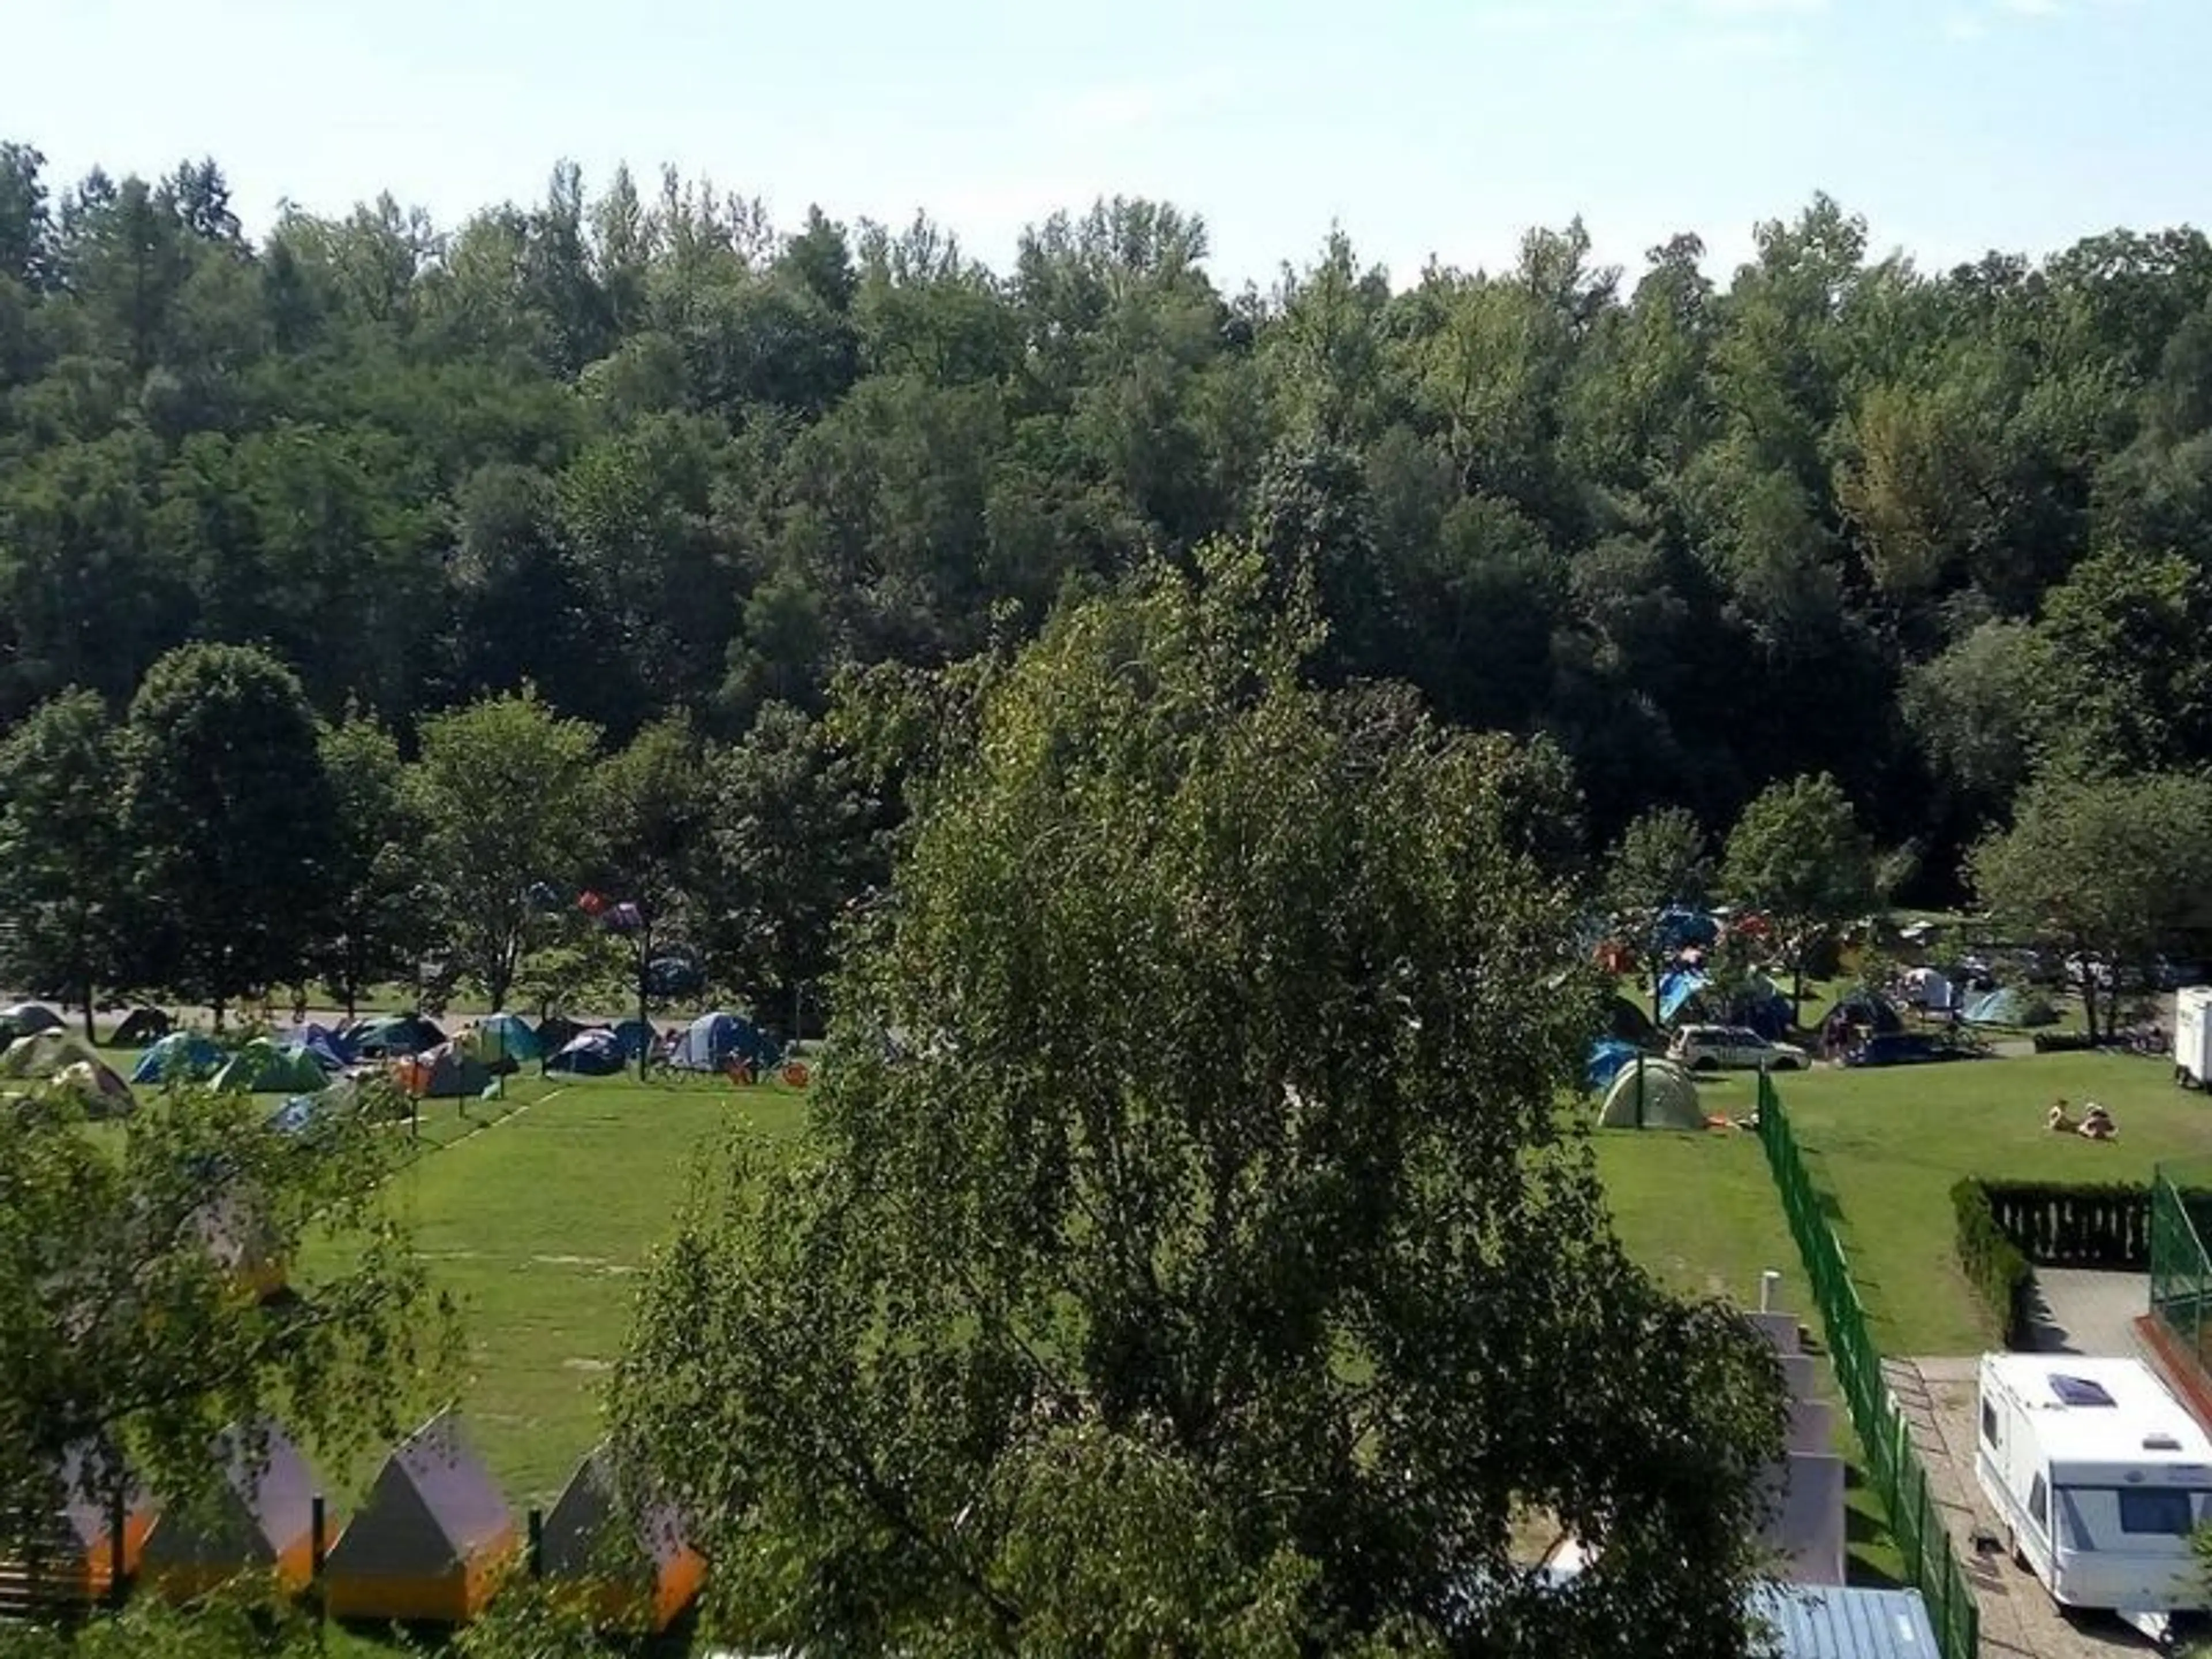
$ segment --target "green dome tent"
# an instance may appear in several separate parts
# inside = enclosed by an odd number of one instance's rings
[[[1599,1118],[1600,1127],[1704,1129],[1706,1115],[1694,1081],[1680,1066],[1664,1060],[1649,1059],[1623,1066],[1606,1091]]]
[[[320,1091],[329,1081],[320,1065],[304,1049],[280,1048],[264,1039],[257,1039],[243,1046],[214,1076],[213,1086],[223,1091],[300,1093]]]

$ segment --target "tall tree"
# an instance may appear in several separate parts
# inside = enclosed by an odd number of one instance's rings
[[[564,907],[592,860],[599,835],[590,775],[599,750],[599,732],[585,722],[559,718],[528,689],[431,717],[422,725],[416,784],[426,827],[434,912],[445,927],[444,945],[453,970],[476,981],[495,1008],[503,1006],[548,893]]]
[[[921,787],[917,831],[838,985],[839,1052],[793,1167],[762,1181],[745,1170],[686,1222],[648,1283],[617,1386],[617,1426],[704,1528],[744,1641],[872,1651],[1741,1653],[1759,1471],[1779,1449],[1779,1379],[1734,1314],[1671,1298],[1630,1263],[1610,1232],[1587,1145],[1566,1131],[1557,1101],[1581,1042],[1570,886],[1532,852],[1512,746],[1439,730],[1401,695],[1309,690],[1313,618],[1274,606],[1261,560],[1216,551],[1201,582],[1155,572],[1133,592],[1066,611],[985,693],[979,741]],[[1513,1525],[1539,1510],[1593,1545],[1594,1567],[1562,1592],[1512,1559]]]
[[[629,938],[639,1020],[648,1021],[654,948],[680,938],[690,921],[698,916],[713,802],[702,744],[687,720],[676,716],[647,727],[623,749],[600,762],[593,786],[599,798],[597,817],[602,834],[595,882],[609,898],[636,907],[637,921]],[[649,1055],[642,1049],[637,1058],[641,1079],[646,1074]]]
[[[432,931],[424,822],[394,738],[372,719],[357,714],[320,734],[321,761],[332,789],[335,830],[313,962],[325,985],[351,1018],[362,996],[377,983],[412,977]]]
[[[2195,774],[2159,774],[2087,780],[2054,775],[2039,780],[2021,793],[2008,828],[1990,835],[1972,848],[1968,866],[1978,897],[2004,925],[2068,951],[2075,960],[2090,1039],[2100,1035],[2097,962],[2108,968],[2109,1015],[2125,970],[2147,968],[2156,948],[2184,927],[2200,925],[2212,901],[2212,782]]]
[[[740,991],[763,1018],[780,1022],[790,1010],[793,1038],[801,1035],[803,998],[830,969],[834,932],[841,916],[882,873],[877,836],[882,817],[853,760],[837,747],[835,721],[824,725],[782,703],[764,706],[742,740],[714,755],[708,899],[702,922],[716,979]]]
[[[1879,900],[1876,851],[1858,823],[1852,804],[1832,777],[1825,773],[1773,784],[1750,802],[1727,837],[1721,884],[1729,896],[1770,916],[1789,942],[1793,969],[1793,1000],[1802,1002],[1806,957],[1819,940],[1845,922],[1866,914]]]
[[[8,922],[0,927],[0,979],[38,994],[64,998],[81,1009],[86,1038],[92,1041],[98,992],[118,980],[129,891],[129,850],[125,831],[119,748],[108,709],[97,695],[73,690],[45,703],[0,742],[0,868],[8,871]]]
[[[226,1006],[300,975],[312,945],[335,838],[335,805],[319,750],[315,724],[296,678],[266,653],[250,647],[198,645],[181,647],[154,664],[131,704],[125,741],[129,838],[136,853],[137,925],[148,944],[152,981],[214,1008],[219,1023]]]
[[[1670,909],[1702,906],[1709,897],[1714,872],[1706,834],[1690,811],[1676,807],[1655,809],[1638,817],[1626,828],[1612,850],[1604,870],[1601,899],[1644,963],[1656,1022],[1660,1017],[1660,982],[1670,954],[1662,921]]]

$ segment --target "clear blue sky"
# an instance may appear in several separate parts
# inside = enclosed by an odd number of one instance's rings
[[[385,189],[450,223],[481,204],[537,198],[552,161],[571,156],[595,182],[626,159],[645,184],[665,161],[765,199],[781,223],[817,200],[835,216],[905,220],[923,207],[1002,267],[1024,223],[1104,192],[1160,196],[1205,216],[1224,287],[1309,259],[1334,221],[1402,284],[1431,253],[1464,266],[1509,260],[1523,229],[1583,214],[1602,257],[1638,268],[1644,250],[1676,230],[1697,230],[1723,270],[1745,253],[1752,226],[1826,190],[1869,220],[1875,243],[1938,265],[1996,246],[2041,253],[2100,228],[2212,222],[2211,0],[1143,0],[1076,7],[1046,0],[15,0],[4,9],[11,63],[0,133],[36,143],[65,179],[98,161],[119,175],[208,153],[223,165],[250,229],[265,228],[280,199],[331,214]]]

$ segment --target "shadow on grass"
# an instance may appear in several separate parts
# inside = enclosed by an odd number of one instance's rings
[[[1912,1587],[1901,1577],[1902,1565],[1893,1534],[1883,1516],[1879,1501],[1868,1484],[1858,1460],[1847,1460],[1844,1524],[1847,1581],[1852,1585],[1867,1588],[1895,1589]]]

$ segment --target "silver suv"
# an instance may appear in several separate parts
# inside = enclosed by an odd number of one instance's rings
[[[1669,1058],[1693,1071],[1740,1068],[1790,1071],[1806,1066],[1809,1058],[1805,1050],[1790,1044],[1772,1042],[1747,1028],[1693,1024],[1677,1029],[1667,1052]]]

